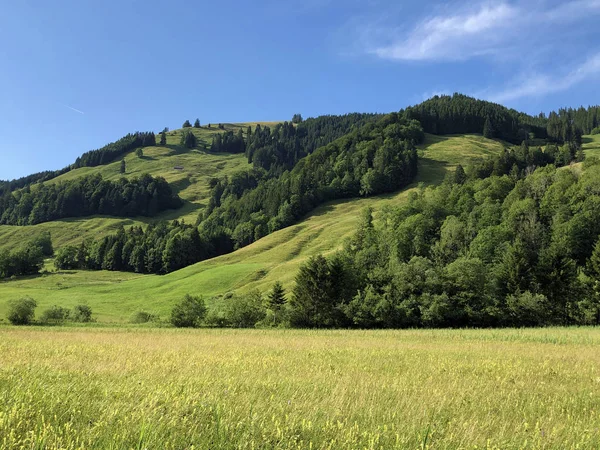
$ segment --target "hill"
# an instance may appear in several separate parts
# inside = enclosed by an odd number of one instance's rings
[[[76,218],[44,223],[28,227],[0,225],[0,250],[13,248],[29,238],[47,231],[51,233],[54,245],[58,248],[70,244],[76,244],[87,238],[95,238],[115,232],[121,226],[141,225],[159,220],[167,220],[182,219],[189,223],[194,223],[198,215],[198,211],[206,205],[206,199],[210,191],[209,183],[212,178],[225,176],[250,167],[243,154],[213,153],[198,149],[187,149],[179,144],[183,129],[167,132],[167,144],[143,148],[144,157],[138,158],[133,150],[125,155],[126,172],[123,176],[120,172],[120,159],[101,166],[76,168],[45,183],[55,183],[72,180],[91,174],[100,174],[105,179],[114,181],[124,176],[128,178],[148,174],[165,178],[175,191],[185,202],[183,207],[174,211],[168,211],[156,217],[148,218],[123,219],[111,217]],[[209,147],[214,135],[228,131],[236,132],[249,126],[264,125],[273,125],[277,122],[251,122],[253,123],[223,124],[224,129],[220,130],[215,126],[191,129],[198,139],[200,144]]]
[[[475,135],[438,136],[426,135],[425,142],[419,146],[419,173],[415,183],[401,192],[374,197],[330,202],[318,208],[301,222],[271,234],[250,245],[227,255],[205,261],[164,276],[144,275],[120,272],[108,272],[70,271],[0,283],[0,299],[6,299],[28,295],[38,300],[41,309],[53,305],[71,306],[83,302],[89,303],[102,321],[126,321],[133,312],[144,309],[166,316],[174,301],[188,293],[204,295],[207,299],[233,291],[248,291],[255,288],[266,290],[278,279],[289,289],[299,266],[309,257],[321,253],[328,253],[340,248],[344,241],[354,233],[361,211],[367,206],[379,211],[387,205],[399,204],[420,184],[433,184],[441,182],[448,171],[452,171],[457,164],[466,165],[483,157],[499,153],[507,144]],[[73,228],[60,234],[61,224],[44,224],[27,228],[54,229],[67,241],[80,239],[71,237],[75,226],[85,227],[77,231],[83,235],[109,231],[111,226],[118,226],[120,221],[106,218],[77,221],[71,224]],[[0,318],[4,315],[5,302],[0,302]],[[5,236],[12,240],[16,238],[5,231]],[[62,242],[53,235],[55,242]],[[7,227],[0,227],[0,232]]]

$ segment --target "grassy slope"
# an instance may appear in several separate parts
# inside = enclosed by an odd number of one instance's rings
[[[515,330],[417,330],[389,331],[101,329],[0,327],[0,448],[95,449],[124,448],[173,449],[192,448],[365,449],[600,449],[598,402],[600,355],[600,328],[554,328]]]
[[[69,244],[76,244],[89,237],[95,238],[115,231],[118,227],[143,224],[153,220],[183,218],[189,223],[195,223],[199,210],[205,206],[204,200],[209,193],[208,183],[211,178],[223,176],[245,168],[249,166],[243,154],[213,154],[200,150],[189,150],[178,145],[182,130],[176,130],[168,133],[166,146],[149,147],[144,149],[144,157],[140,159],[132,152],[125,156],[127,172],[125,176],[129,177],[138,176],[144,173],[164,177],[185,201],[184,207],[175,211],[168,211],[156,218],[121,219],[112,217],[98,217],[75,219],[67,219],[26,227],[0,225],[0,249],[14,247],[34,235],[46,231],[50,231],[56,248]],[[54,179],[50,183],[75,179],[85,175],[100,173],[105,179],[114,180],[120,178],[120,159],[110,164],[92,168],[88,167],[76,169]],[[199,139],[199,149],[203,144],[209,146],[212,141],[212,136],[220,132],[215,125],[211,128],[192,129]],[[225,124],[225,129],[235,131],[241,128],[245,130],[249,126],[255,127],[257,123]],[[174,166],[184,166],[184,171],[175,170]],[[274,123],[259,122],[263,125],[273,125]]]
[[[501,143],[473,135],[444,137],[428,135],[420,150],[420,169],[417,183],[400,193],[370,198],[331,202],[318,208],[304,220],[298,224],[272,234],[249,246],[228,255],[202,262],[165,276],[140,275],[119,273],[87,272],[61,273],[7,282],[0,284],[0,318],[4,316],[5,300],[24,295],[29,295],[38,300],[42,309],[53,304],[69,306],[86,301],[93,307],[100,320],[113,321],[125,320],[135,311],[143,309],[166,315],[174,301],[187,293],[201,294],[208,297],[236,290],[245,291],[256,288],[266,291],[276,279],[290,287],[299,265],[312,255],[334,251],[354,232],[361,210],[368,205],[376,209],[401,202],[418,183],[430,184],[440,182],[448,169],[452,171],[457,163],[467,165],[472,159],[498,152],[503,148]]]

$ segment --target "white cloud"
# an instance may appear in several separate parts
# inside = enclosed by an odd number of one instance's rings
[[[549,6],[547,0],[520,0],[512,3],[506,1],[498,3],[485,2],[465,7],[457,12],[439,14],[420,21],[410,31],[402,33],[395,27],[383,26],[379,23],[362,24],[360,32],[363,48],[369,53],[383,59],[401,61],[459,61],[486,55],[495,55],[508,48],[519,48],[542,38],[548,40],[561,38],[562,33],[554,30],[555,35],[541,32],[544,25],[555,25],[574,22],[600,13],[600,0],[581,0],[560,3],[556,6]]]
[[[484,96],[494,102],[501,103],[525,97],[540,97],[547,94],[564,91],[582,82],[600,77],[600,52],[585,61],[575,69],[566,74],[557,76],[540,73],[521,76],[519,81],[500,91]]]
[[[517,14],[517,10],[508,4],[502,3],[495,6],[484,5],[474,12],[449,16],[437,16],[424,21],[415,27],[408,37],[397,40],[388,45],[374,48],[370,52],[382,58],[398,60],[462,59],[478,54],[485,53],[496,36],[492,31],[508,26]],[[481,45],[485,43],[489,45]]]

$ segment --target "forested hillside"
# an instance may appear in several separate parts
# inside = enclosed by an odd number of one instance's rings
[[[168,183],[163,179],[147,175],[129,180],[125,178],[115,182],[105,180],[99,175],[95,175],[55,184],[41,184],[32,188],[28,186],[17,192],[7,194],[0,198],[0,224],[17,225],[33,225],[44,222],[70,217],[81,217],[99,214],[124,217],[153,216],[164,210],[177,208],[182,205],[181,199],[173,193]]]
[[[582,173],[574,169],[559,169],[552,165],[533,168],[531,152],[504,154],[496,159],[494,172],[481,178],[476,167],[457,172],[440,186],[417,191],[404,206],[384,211],[374,223],[370,209],[366,211],[359,230],[343,251],[327,259],[318,255],[301,268],[290,304],[290,321],[298,326],[418,327],[511,326],[528,326],[558,324],[599,324],[600,317],[600,166],[597,160],[587,163]],[[503,171],[497,161],[512,158],[515,170]]]

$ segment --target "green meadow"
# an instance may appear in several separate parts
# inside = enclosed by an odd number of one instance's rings
[[[183,330],[165,329],[0,327],[0,448],[13,449],[333,449],[594,449],[600,446],[600,330],[592,328],[559,328],[516,330],[323,331],[279,330]]]
[[[55,273],[49,263],[47,272],[39,276],[0,283],[0,320],[5,316],[7,300],[27,295],[38,301],[40,311],[54,305],[69,307],[86,302],[93,308],[96,319],[102,322],[126,322],[135,311],[145,310],[166,318],[174,302],[187,294],[202,295],[210,306],[213,301],[225,301],[217,297],[232,291],[246,292],[255,288],[266,292],[277,279],[290,289],[298,268],[308,257],[321,253],[327,254],[340,248],[354,232],[362,210],[370,206],[376,211],[388,205],[395,205],[405,200],[410,192],[420,186],[441,182],[448,171],[453,171],[457,164],[468,165],[470,161],[500,152],[506,144],[477,135],[428,136],[419,149],[420,165],[417,181],[407,189],[394,194],[374,197],[331,202],[316,209],[300,223],[276,232],[250,245],[230,254],[202,262],[163,276],[110,272],[90,272],[74,271]],[[248,166],[243,155],[214,155],[195,150],[173,150],[158,147],[145,150],[145,155],[156,160],[141,160],[132,154],[126,157],[128,170],[145,170],[154,175],[164,176],[169,182],[177,184],[177,180],[169,176],[191,178],[190,174],[172,173],[172,165],[181,164],[200,174],[179,194],[199,209],[208,192],[208,180],[214,176],[222,176]],[[15,242],[44,230],[50,230],[56,247],[114,231],[115,227],[143,223],[137,220],[123,220],[111,218],[94,218],[52,222],[29,227],[0,226],[0,242]],[[169,218],[181,218],[193,222],[198,214],[186,215],[185,206],[183,210],[166,213]],[[118,161],[99,169],[108,177],[118,177]],[[78,169],[63,176],[75,176],[77,171],[91,169]],[[177,131],[169,138],[178,142]],[[184,195],[192,192],[198,193],[196,197]],[[183,162],[184,156],[190,162]]]

